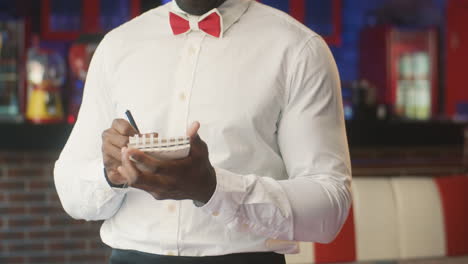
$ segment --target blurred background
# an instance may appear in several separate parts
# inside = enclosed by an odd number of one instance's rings
[[[468,160],[468,88],[466,64],[468,60],[468,0],[262,0],[261,2],[287,12],[323,37],[333,52],[341,75],[343,100],[353,168],[354,206],[348,221],[335,242],[329,245],[301,243],[301,254],[288,257],[288,263],[325,263],[362,261],[368,263],[468,263],[468,180],[466,176]],[[170,1],[145,0],[0,0],[0,263],[105,263],[110,250],[99,239],[99,224],[73,220],[63,212],[53,184],[53,166],[73,126],[79,109],[88,66],[97,45],[105,33],[146,11]]]

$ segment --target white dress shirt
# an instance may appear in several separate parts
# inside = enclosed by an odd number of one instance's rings
[[[153,9],[108,33],[100,44],[93,58],[86,83],[83,102],[75,127],[55,166],[55,184],[64,208],[74,219],[105,220],[101,230],[102,240],[111,247],[165,255],[202,256],[246,252],[276,251],[282,253],[294,253],[297,249],[297,241],[331,242],[346,219],[351,202],[351,173],[338,73],[333,57],[322,38],[286,14],[254,1],[244,0],[228,0],[217,9],[222,15],[223,37],[216,38],[196,29],[181,35],[173,35],[169,23],[169,11],[188,17],[192,25],[200,18],[186,14],[173,2]],[[196,207],[191,200],[157,200],[146,192],[135,188],[119,189],[110,187],[104,178],[101,148],[101,134],[117,118],[125,118],[125,109],[130,109],[142,133],[157,132],[164,137],[185,135],[187,126],[196,120],[201,123],[200,136],[208,144],[210,161],[216,169],[217,185],[211,200],[202,207]]]

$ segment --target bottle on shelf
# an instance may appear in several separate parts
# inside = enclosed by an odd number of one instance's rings
[[[66,72],[65,62],[62,56],[58,53],[51,50],[47,50],[39,48],[39,37],[34,37],[33,43],[32,47],[28,50],[27,57],[27,92],[26,117],[30,122],[39,124],[44,123],[55,123],[63,121],[64,115],[62,103],[61,90],[65,82]]]

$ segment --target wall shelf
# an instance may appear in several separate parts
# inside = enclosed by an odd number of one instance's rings
[[[5,150],[14,151],[58,151],[64,147],[72,128],[72,125],[66,124],[57,124],[37,125],[24,123],[20,124],[12,123],[0,123],[0,150],[5,151]]]
[[[347,122],[347,130],[350,148],[359,147],[399,147],[446,146],[451,145],[463,147],[464,141],[464,130],[467,125],[463,123],[456,123],[448,121],[432,121],[428,122],[402,121],[393,121],[383,122],[379,121],[373,122],[353,122]]]
[[[464,143],[464,132],[466,125],[458,123],[448,122],[364,122],[352,121],[347,123],[347,131],[350,148],[373,147],[414,147],[457,146],[462,148]],[[68,124],[38,125],[23,123],[24,124],[0,123],[0,150],[27,151],[53,151],[62,149],[72,129],[72,125]]]

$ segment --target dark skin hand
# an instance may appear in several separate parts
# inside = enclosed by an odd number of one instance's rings
[[[218,7],[226,1],[227,0],[176,0],[177,5],[184,11],[192,15],[194,15],[199,16],[204,14],[213,9]]]
[[[198,136],[199,123],[195,122],[188,130],[187,134],[191,140],[191,147],[189,157],[182,159],[165,161],[156,159],[136,149],[129,149],[124,147],[119,151],[121,163],[117,168],[118,177],[110,179],[114,184],[128,183],[129,186],[147,191],[156,199],[161,200],[171,199],[176,200],[181,200],[188,199],[205,203],[209,201],[215,190],[216,186],[216,176],[215,171],[209,160],[208,149],[206,143]],[[127,127],[129,133],[132,133],[130,128]]]
[[[126,147],[129,141],[129,137],[138,134],[135,128],[132,127],[126,120],[122,119],[115,119],[112,124],[111,128],[105,130],[102,134],[102,150],[103,160],[106,172],[109,180],[114,184],[119,185],[123,184],[127,182],[126,178],[122,177],[118,171],[117,168],[122,165],[121,158],[121,148]]]

